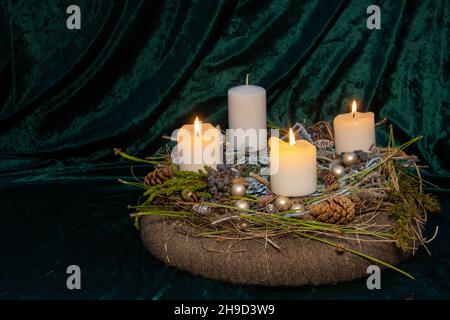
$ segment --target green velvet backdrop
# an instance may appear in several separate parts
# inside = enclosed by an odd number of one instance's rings
[[[111,151],[113,147],[120,147],[131,153],[147,155],[157,150],[163,142],[160,137],[197,116],[216,124],[227,125],[227,88],[243,83],[246,72],[250,73],[252,82],[264,86],[268,93],[268,117],[272,123],[286,125],[298,120],[330,120],[348,107],[350,99],[360,98],[365,110],[374,111],[378,120],[386,116],[394,126],[397,139],[402,142],[416,135],[424,135],[423,140],[410,150],[431,166],[426,174],[440,178],[445,188],[450,178],[449,35],[449,2],[430,0],[353,0],[270,1],[266,0],[232,1],[128,1],[54,0],[27,1],[0,0],[0,185],[8,197],[4,202],[11,213],[2,223],[3,235],[11,241],[3,245],[9,264],[3,264],[1,285],[3,297],[67,297],[53,290],[26,291],[25,287],[37,279],[48,281],[47,286],[53,289],[52,273],[64,282],[64,265],[75,253],[94,270],[92,255],[105,255],[121,243],[118,234],[126,235],[126,248],[133,247],[140,252],[131,258],[128,253],[112,261],[107,272],[117,272],[120,263],[138,264],[132,271],[148,280],[151,275],[144,270],[157,266],[163,280],[169,270],[147,256],[140,245],[126,219],[125,205],[134,198],[115,185],[113,177],[129,173],[127,163],[114,157]],[[164,297],[159,288],[141,295],[130,289],[137,279],[117,276],[113,279],[129,284],[128,293],[108,286],[109,280],[103,279],[107,293],[85,293],[87,297]],[[90,252],[82,254],[77,246],[81,229],[90,237],[98,237],[98,226],[106,226],[102,248],[83,248]],[[67,30],[66,25],[66,7],[75,3],[81,7],[81,30]],[[366,9],[371,3],[381,6],[381,30],[367,30],[366,25]],[[21,279],[26,265],[31,265],[36,278]],[[183,273],[182,278],[203,286],[203,281]],[[383,128],[376,133],[379,144],[387,141]],[[230,289],[230,297],[259,297],[245,294]],[[48,262],[42,262],[40,257],[56,249]],[[448,253],[441,265],[441,272],[448,269]],[[26,257],[18,258],[20,250],[28,250]],[[104,260],[98,258],[98,268],[105,268]],[[288,291],[295,297],[307,297],[298,292]],[[100,217],[98,224],[92,226],[91,219]],[[224,285],[207,282],[211,287]],[[135,259],[148,261],[140,265]],[[410,293],[394,296],[406,298]],[[110,192],[115,199],[108,202]],[[105,205],[103,210],[94,203]],[[31,226],[33,220],[40,228]],[[44,214],[46,223],[39,219]]]
[[[416,135],[425,135],[416,152],[432,167],[430,174],[450,177],[449,157],[445,156],[450,152],[449,131],[449,1],[377,1],[382,11],[382,29],[373,31],[366,28],[366,7],[374,1],[156,1],[77,1],[82,13],[82,29],[70,32],[65,26],[66,7],[74,1],[3,1],[0,13],[0,143],[2,172],[28,175],[39,167],[38,173],[61,173],[68,169],[115,164],[111,149],[117,145],[131,152],[150,154],[161,144],[160,136],[199,115],[208,121],[226,126],[226,93],[228,88],[242,83],[247,72],[251,73],[252,81],[267,88],[269,121],[282,125],[305,118],[311,121],[330,118],[348,108],[349,100],[356,97],[361,99],[365,109],[375,111],[378,118],[387,117],[395,125],[397,137],[403,140]],[[379,131],[380,143],[386,135]]]

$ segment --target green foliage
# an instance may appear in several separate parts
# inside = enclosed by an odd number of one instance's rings
[[[128,154],[124,152],[120,149],[118,148],[114,148],[113,151],[116,155],[119,155],[124,158],[128,160],[144,163],[152,165],[167,164],[165,165],[170,164],[169,160],[164,156],[159,156],[149,157],[146,159],[142,159]]]
[[[390,213],[394,220],[392,229],[384,231],[376,231],[363,224],[336,225],[323,223],[307,219],[285,216],[295,211],[287,211],[269,215],[256,209],[239,209],[231,204],[232,200],[241,199],[251,202],[259,202],[256,198],[230,196],[228,203],[207,202],[212,196],[208,190],[206,174],[201,172],[179,171],[172,165],[174,177],[161,184],[150,186],[134,182],[122,182],[135,186],[145,188],[144,196],[146,200],[136,207],[135,225],[138,229],[139,218],[146,215],[156,215],[174,219],[189,219],[190,223],[199,227],[198,236],[209,237],[217,237],[221,239],[236,239],[236,232],[242,232],[235,224],[228,221],[236,216],[226,216],[218,219],[218,215],[201,215],[192,210],[192,203],[188,201],[181,201],[179,196],[182,191],[193,191],[200,200],[199,204],[223,211],[232,212],[246,223],[245,235],[249,238],[268,237],[268,231],[271,237],[278,235],[309,238],[357,255],[395,270],[413,279],[411,275],[383,261],[329,240],[336,235],[340,238],[351,240],[359,239],[357,235],[370,235],[376,240],[395,242],[404,253],[416,248],[421,244],[425,245],[421,230],[425,222],[422,212],[439,212],[439,204],[435,197],[423,192],[423,184],[428,183],[421,178],[418,166],[415,163],[414,157],[408,156],[403,150],[422,138],[417,137],[397,146],[394,139],[393,128],[390,127],[388,147],[380,151],[382,159],[369,167],[341,178],[340,182],[351,192],[367,189],[369,194],[372,190],[378,190],[381,194],[373,206],[364,211],[373,210],[376,215],[379,210]],[[247,164],[238,166],[244,177],[252,171],[258,171],[257,167]],[[303,203],[309,203],[330,197],[329,192],[318,196],[305,199]],[[142,160],[123,154],[120,150],[115,152],[130,160],[145,162],[162,160],[158,159]]]
[[[206,175],[200,172],[198,173],[187,171],[183,171],[175,170],[174,174],[174,178],[168,180],[163,183],[152,186],[147,186],[147,190],[145,191],[144,196],[147,197],[146,203],[152,202],[155,198],[162,197],[169,197],[184,190],[196,192],[199,197],[208,199],[212,197],[212,196],[208,191],[206,179]]]
[[[396,181],[398,181],[398,190],[392,185],[390,185],[390,195],[392,204],[391,213],[395,220],[393,230],[394,236],[397,241],[397,246],[402,250],[406,252],[409,248],[408,241],[413,240],[418,240],[413,228],[418,225],[414,223],[415,219],[420,219],[420,211],[435,212],[439,212],[439,203],[436,198],[429,194],[424,193],[420,187],[420,180],[403,170],[398,170],[398,175]]]
[[[414,200],[409,197],[405,197],[400,194],[400,192],[393,192],[392,197],[393,205],[391,209],[391,213],[393,216],[395,221],[394,222],[393,231],[396,242],[398,248],[405,252],[407,252],[409,248],[408,241],[416,238],[412,229],[412,223],[415,216],[417,212],[417,207]]]

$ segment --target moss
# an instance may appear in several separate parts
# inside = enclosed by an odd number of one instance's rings
[[[212,196],[208,191],[206,179],[206,175],[200,172],[198,173],[187,171],[183,171],[175,170],[173,179],[169,179],[163,183],[152,186],[148,186],[146,192],[145,190],[144,196],[147,197],[146,203],[152,202],[155,198],[162,197],[169,197],[175,194],[180,193],[184,190],[196,192],[200,198],[208,199],[212,197]]]
[[[395,219],[393,231],[398,247],[405,252],[409,249],[409,241],[414,240],[418,240],[414,231],[415,222],[422,224],[421,214],[422,210],[429,212],[439,212],[439,202],[435,197],[422,191],[420,187],[420,180],[403,169],[396,167],[397,176],[395,180],[398,184],[398,189],[394,186],[394,182],[391,180],[388,186],[392,204],[391,209],[391,213]]]

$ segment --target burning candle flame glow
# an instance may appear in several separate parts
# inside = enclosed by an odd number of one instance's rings
[[[352,110],[351,112],[354,119],[357,111],[357,109],[356,100],[353,100],[352,106]]]
[[[295,136],[291,127],[289,130],[289,141],[290,145],[295,145],[296,141],[295,140]]]
[[[196,136],[198,136],[200,133],[200,122],[197,116],[194,122],[194,131]]]

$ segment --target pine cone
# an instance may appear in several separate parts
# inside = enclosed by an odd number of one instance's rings
[[[338,179],[332,172],[326,171],[322,171],[319,175],[319,179],[324,182],[326,188],[330,190],[338,189],[339,188],[339,184]]]
[[[324,149],[322,150],[333,148],[334,146],[334,142],[332,140],[324,139],[319,139],[314,142],[315,146],[319,149]]]
[[[255,179],[250,177],[251,178],[247,178],[248,184],[247,190],[247,194],[251,195],[260,196],[269,194],[270,192],[267,186]]]
[[[164,183],[166,181],[171,178],[173,174],[172,170],[170,166],[166,166],[162,167],[159,167],[155,169],[147,175],[144,179],[144,184],[147,185],[151,186]]]
[[[308,128],[311,133],[312,139],[315,141],[323,140],[327,140],[334,145],[332,137],[330,135],[330,128],[331,128],[329,123],[321,121],[322,122],[315,123],[312,127]]]
[[[343,224],[349,223],[354,218],[355,214],[355,203],[349,197],[343,196],[337,196],[320,203],[314,204],[309,205],[306,207],[310,214],[315,220],[326,223]]]

